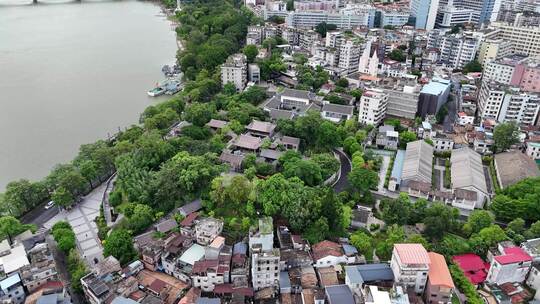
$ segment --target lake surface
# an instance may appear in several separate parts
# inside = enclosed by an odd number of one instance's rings
[[[137,122],[139,115],[147,106],[158,101],[146,95],[146,91],[163,78],[161,71],[163,64],[172,64],[177,49],[174,31],[157,5],[147,2],[128,1],[84,0],[80,3],[50,0],[34,5],[26,5],[32,0],[0,0],[0,192],[4,190],[6,184],[10,181],[22,178],[37,180],[45,177],[55,164],[70,161],[76,154],[81,144],[95,141]]]

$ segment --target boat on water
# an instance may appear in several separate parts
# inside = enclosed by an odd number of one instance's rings
[[[162,86],[156,86],[156,87],[148,91],[147,94],[152,97],[156,97],[162,95],[166,92],[165,88]]]
[[[180,91],[182,90],[182,83],[177,79],[167,79],[167,80],[161,83],[156,83],[155,87],[147,92],[148,95],[152,97],[156,97],[164,94],[171,95],[175,94]]]
[[[181,83],[178,81],[169,81],[165,87],[165,94],[167,95],[171,95],[175,94],[181,90],[182,88]]]

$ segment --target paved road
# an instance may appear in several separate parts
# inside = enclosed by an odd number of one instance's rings
[[[59,210],[57,206],[55,206],[49,209],[45,209],[45,205],[49,202],[47,201],[41,204],[23,216],[21,217],[21,221],[26,224],[35,224],[38,228],[42,227],[45,223],[58,214]]]
[[[338,180],[334,185],[333,187],[335,192],[338,193],[348,189],[349,185],[347,177],[349,172],[351,171],[352,165],[350,160],[346,154],[344,152],[337,149],[334,149],[335,153],[337,153],[339,157],[341,165],[340,172],[340,176]]]
[[[94,221],[99,214],[100,207],[102,202],[103,195],[106,190],[106,182],[95,189],[83,198],[81,202],[68,211],[62,211],[44,224],[45,228],[50,229],[56,222],[64,220],[68,221],[71,225],[76,235],[77,245],[80,254],[90,266],[94,265],[96,260],[100,262],[103,258],[103,249],[99,240],[97,227]]]

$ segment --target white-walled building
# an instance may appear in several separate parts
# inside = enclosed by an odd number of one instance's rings
[[[458,115],[458,119],[457,123],[462,126],[464,126],[468,124],[473,125],[475,117],[471,115],[468,115],[464,112],[459,112]]]
[[[251,273],[253,286],[254,290],[259,290],[268,287],[277,287],[279,283],[279,271],[280,253],[279,249],[273,248],[273,224],[271,216],[259,219],[258,226],[251,228],[249,235],[249,247],[251,255]]]
[[[449,34],[445,31],[434,31],[430,33],[428,45],[430,47],[438,48],[440,51],[439,61],[447,67],[453,69],[459,69],[464,67],[468,63],[474,60],[480,46],[481,36],[478,32],[465,31],[465,32],[453,34]]]
[[[437,135],[431,138],[433,142],[434,151],[437,152],[443,152],[450,151],[452,150],[454,145],[454,141],[453,139],[442,134],[437,134]]]
[[[519,282],[520,283],[524,282],[531,267],[532,263],[532,259],[521,247],[508,247],[504,248],[499,244],[498,249],[503,254],[494,256],[486,279],[487,282],[499,285],[510,282],[511,283]]]
[[[360,99],[359,106],[359,110],[358,121],[363,124],[371,124],[376,126],[382,122],[386,114],[387,105],[388,101],[388,95],[383,90],[377,89],[367,89],[363,94]]]
[[[494,119],[500,122],[516,121],[518,124],[533,125],[537,122],[540,107],[540,98],[538,95],[525,92],[521,92],[519,88],[509,87],[493,81],[485,80],[482,83],[478,97],[478,110],[479,116],[483,119]]]
[[[384,7],[380,11],[381,16],[380,19],[380,23],[381,27],[389,26],[398,27],[405,25],[408,21],[410,15],[410,11],[405,10],[401,9],[385,9]]]
[[[416,293],[422,293],[426,285],[430,263],[430,259],[426,250],[421,244],[395,244],[390,265],[392,269],[396,283],[408,287],[414,288]]]
[[[449,0],[447,5],[440,7],[437,15],[436,22],[437,27],[442,27],[449,28],[453,27],[457,25],[470,24],[478,24],[480,17],[480,12],[470,8],[466,7],[453,5],[453,1]]]
[[[360,44],[352,40],[347,40],[340,44],[339,51],[339,56],[338,67],[345,69],[350,73],[356,72],[358,69],[359,60],[360,56]]]
[[[527,146],[526,153],[528,156],[536,160],[536,159],[540,159],[540,143],[538,142],[527,142],[526,145]]]
[[[345,254],[341,245],[327,240],[324,240],[312,246],[313,258],[314,263],[314,267],[324,267],[335,266],[339,264],[345,264],[349,262],[348,258]]]
[[[490,25],[498,31],[497,36],[503,39],[511,42],[512,49],[512,53],[517,54],[522,54],[530,56],[535,56],[540,55],[540,27],[536,26],[516,26],[502,22],[494,22]]]
[[[378,72],[379,58],[378,60],[377,52],[373,52],[373,55],[370,55],[371,51],[371,42],[368,42],[365,47],[363,51],[362,55],[359,60],[359,64],[358,71],[361,73],[367,74],[371,76],[376,76]]]
[[[321,117],[327,120],[338,123],[344,121],[351,119],[353,115],[354,106],[334,104],[328,103],[324,103],[321,112]]]
[[[222,65],[221,70],[221,78],[223,87],[228,83],[233,83],[235,86],[237,91],[241,91],[245,88],[247,81],[248,76],[248,72],[247,57],[243,54],[235,54],[228,57],[226,62]]]

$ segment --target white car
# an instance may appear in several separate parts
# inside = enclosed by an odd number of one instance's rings
[[[52,201],[48,202],[45,206],[45,208],[46,210],[51,208],[55,205],[54,201]]]

